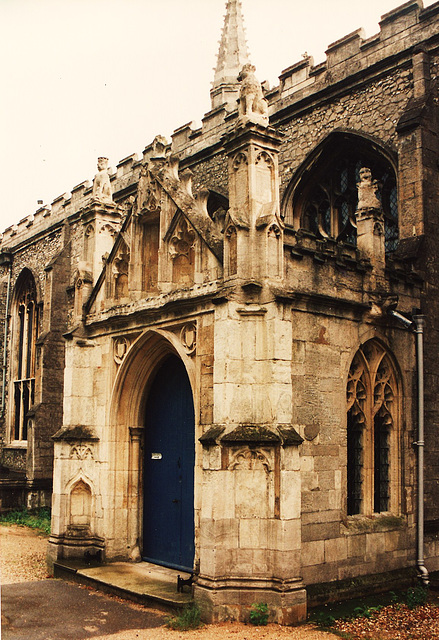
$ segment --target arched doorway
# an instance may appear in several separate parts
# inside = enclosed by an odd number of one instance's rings
[[[193,570],[194,550],[194,476],[195,454],[194,431],[194,408],[191,387],[184,365],[178,357],[170,354],[159,368],[150,386],[145,413],[144,469],[143,550],[143,559],[162,565],[189,571]]]

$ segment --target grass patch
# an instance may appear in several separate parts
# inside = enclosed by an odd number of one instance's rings
[[[5,524],[24,526],[31,528],[46,535],[50,535],[51,529],[51,518],[50,509],[46,508],[41,508],[39,509],[30,511],[26,510],[14,510],[0,515],[0,523]]]
[[[173,617],[167,618],[166,625],[173,630],[186,631],[190,629],[196,629],[201,626],[200,615],[201,614],[199,606],[195,602],[184,607],[181,613]]]

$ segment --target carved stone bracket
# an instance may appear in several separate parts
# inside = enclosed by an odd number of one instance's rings
[[[71,426],[65,426],[58,430],[51,438],[56,441],[61,441],[63,440],[68,442],[85,441],[93,442],[99,441],[99,438],[96,434],[93,428],[88,426],[82,425],[75,425]]]
[[[221,437],[221,442],[223,445],[232,446],[237,444],[260,445],[275,445],[280,444],[281,440],[280,436],[270,429],[264,426],[252,425],[240,425],[232,431],[226,434]]]
[[[240,425],[224,435],[225,425],[212,425],[199,439],[202,445],[206,447],[220,445],[224,447],[232,447],[246,445],[250,447],[273,446],[299,446],[304,440],[293,426],[284,425],[278,426],[275,431],[263,425]]]
[[[200,443],[204,446],[207,447],[211,446],[215,446],[219,444],[218,440],[225,430],[225,427],[221,425],[214,425],[208,429],[199,439]]]

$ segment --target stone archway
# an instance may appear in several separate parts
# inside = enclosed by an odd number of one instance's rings
[[[143,556],[144,463],[143,456],[143,447],[145,427],[145,414],[152,385],[157,374],[166,361],[173,358],[179,361],[186,374],[188,387],[192,397],[195,375],[193,362],[188,358],[177,336],[173,333],[162,330],[148,330],[131,345],[118,372],[112,392],[110,438],[111,442],[110,463],[114,470],[114,475],[109,491],[113,493],[109,502],[113,507],[110,519],[113,523],[112,547],[109,551],[109,557],[125,557],[132,560],[140,560]]]

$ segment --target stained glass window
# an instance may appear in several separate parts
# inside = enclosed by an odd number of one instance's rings
[[[373,179],[378,182],[378,191],[377,195],[381,202],[385,221],[385,245],[387,253],[394,251],[398,243],[398,200],[396,176],[390,162],[379,153],[371,148],[366,142],[348,135],[341,135],[319,153],[316,160],[302,172],[302,177],[295,186],[291,204],[287,205],[286,222],[298,228],[304,229],[321,238],[330,238],[356,245],[356,228],[355,213],[358,201],[357,183],[360,179],[359,173],[362,166],[371,169]]]

